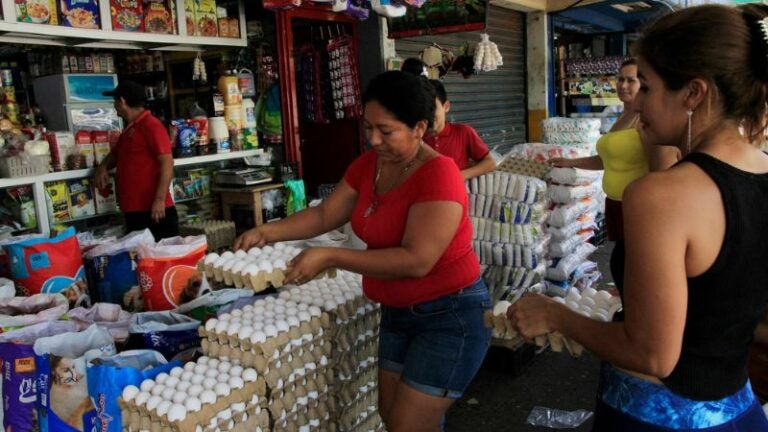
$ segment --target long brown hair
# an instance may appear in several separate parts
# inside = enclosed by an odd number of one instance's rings
[[[768,44],[758,22],[768,16],[768,7],[755,4],[740,7],[706,5],[688,8],[663,16],[648,27],[634,47],[634,53],[650,65],[670,90],[679,90],[694,78],[704,79],[717,89],[713,93],[715,103],[720,103],[724,118],[734,120],[743,128],[746,135],[752,142],[762,142],[766,124],[766,104],[768,77]]]

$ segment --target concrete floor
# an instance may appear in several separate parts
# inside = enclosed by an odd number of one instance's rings
[[[519,432],[552,430],[526,424],[526,419],[534,406],[539,406],[569,411],[581,409],[594,411],[599,367],[599,361],[587,352],[575,359],[565,352],[555,353],[547,349],[535,355],[532,347],[516,352],[494,347],[489,354],[480,372],[463,397],[448,411],[445,432],[463,432],[510,431]],[[613,244],[606,244],[598,249],[591,259],[597,262],[603,275],[601,285],[611,282],[608,261]],[[591,430],[591,419],[578,428],[566,430],[587,431]]]

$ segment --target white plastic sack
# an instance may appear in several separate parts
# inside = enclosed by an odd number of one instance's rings
[[[589,197],[595,196],[600,192],[600,187],[596,185],[583,185],[579,186],[559,185],[551,185],[547,192],[548,197],[555,203],[563,204]]]
[[[222,305],[233,302],[240,298],[254,296],[253,290],[247,289],[223,289],[214,291],[210,290],[206,279],[203,277],[203,284],[201,287],[201,295],[193,300],[178,307],[173,311],[182,314],[200,307],[215,306]]]
[[[96,303],[90,308],[85,308],[81,307],[71,310],[67,315],[71,320],[77,324],[80,330],[84,330],[94,323],[107,329],[116,341],[121,342],[126,341],[129,335],[128,330],[132,314],[123,310],[119,305],[107,303]]]
[[[200,321],[194,319],[180,314],[168,311],[162,312],[152,312],[138,313],[133,315],[129,328],[130,333],[144,333],[162,331],[172,331],[193,330],[199,328]]]
[[[126,251],[136,250],[140,244],[153,245],[156,240],[148,228],[142,231],[134,231],[119,239],[115,239],[110,242],[102,244],[91,249],[85,253],[84,258],[87,259],[92,259],[99,256],[111,256]]]
[[[601,181],[603,173],[597,170],[584,170],[576,168],[553,167],[547,174],[545,178],[554,183],[562,185],[586,185],[595,184]]]
[[[139,258],[177,257],[184,256],[201,248],[205,249],[207,244],[205,234],[199,236],[175,237],[163,239],[159,242],[153,245],[149,244],[139,244],[137,248]]]
[[[54,321],[66,314],[69,309],[68,301],[62,294],[38,294],[28,297],[17,297],[0,299],[0,328],[14,328],[26,326],[49,321]]]

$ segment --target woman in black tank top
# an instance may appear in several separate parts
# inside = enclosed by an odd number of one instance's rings
[[[755,328],[768,306],[768,173],[768,157],[754,145],[764,141],[768,76],[768,5],[751,5],[739,7],[708,5],[684,9],[664,16],[650,26],[635,45],[641,88],[634,104],[640,116],[642,138],[646,144],[678,146],[685,159],[667,171],[651,173],[630,185],[623,195],[626,253],[623,297],[625,317],[624,322],[602,322],[587,318],[544,296],[527,296],[508,309],[509,320],[527,339],[555,331],[577,341],[606,362],[602,372],[594,431],[702,430],[768,432],[768,423],[747,379],[744,365]]]

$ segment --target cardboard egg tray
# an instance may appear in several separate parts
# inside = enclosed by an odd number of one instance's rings
[[[307,406],[307,407],[292,413],[287,413],[283,416],[274,422],[273,429],[276,431],[308,431],[336,432],[336,426],[327,410],[322,402],[315,401]],[[327,411],[323,412],[324,408]]]
[[[367,421],[371,417],[377,418],[379,423],[381,422],[377,410],[378,400],[376,391],[372,391],[355,401],[351,406],[347,407],[339,418],[338,427],[338,431],[351,431],[359,425]]]
[[[229,287],[244,288],[251,289],[255,292],[260,292],[265,290],[271,286],[277,288],[285,286],[285,271],[278,268],[271,271],[272,272],[260,271],[255,274],[247,274],[240,272],[225,271],[219,267],[215,267],[213,263],[205,264],[204,259],[198,262],[197,266],[200,271],[205,273],[209,280],[214,280]],[[331,278],[335,278],[337,274],[336,269],[328,269],[318,274],[314,279]]]
[[[268,428],[270,424],[267,409],[267,391],[266,384],[263,378],[259,377],[256,381],[245,383],[244,388],[232,390],[228,396],[218,397],[214,403],[206,404],[198,411],[188,413],[183,420],[170,422],[167,415],[160,415],[154,410],[149,410],[145,405],[137,406],[133,401],[125,402],[120,396],[117,400],[122,412],[123,428],[129,430],[159,432],[181,432],[194,431],[198,425],[210,425],[211,421],[217,418],[218,414],[226,410],[230,410],[233,405],[244,405],[244,411],[231,415],[235,422],[230,426],[230,421],[225,421],[216,425],[215,429],[223,431],[252,430],[256,427]],[[243,429],[245,424],[253,426],[249,429]],[[235,429],[236,425],[241,428]]]

